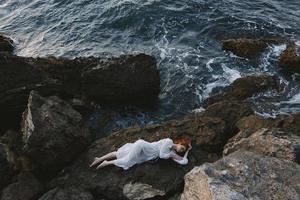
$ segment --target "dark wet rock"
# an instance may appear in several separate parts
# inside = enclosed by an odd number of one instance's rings
[[[250,133],[252,133],[262,128],[278,128],[283,131],[300,136],[300,113],[294,113],[296,114],[286,115],[280,115],[273,119],[274,118],[264,118],[260,116],[257,115],[253,115],[242,118],[236,123],[237,128],[242,131],[246,131]]]
[[[69,104],[55,96],[53,96],[46,98],[42,97],[36,92],[32,91],[30,94],[27,108],[23,115],[22,126],[21,124],[24,145],[22,150],[24,155],[30,158],[35,166],[45,174],[55,172],[63,167],[70,162],[91,143],[93,137],[92,136],[89,131],[81,122],[82,118],[81,114],[74,110]]]
[[[83,190],[79,188],[54,188],[46,193],[41,197],[37,200],[94,200],[93,195],[88,191]],[[99,200],[101,200],[100,198]]]
[[[236,126],[237,121],[244,117],[249,116],[254,114],[254,112],[250,105],[246,102],[236,101],[221,101],[207,107],[207,109],[202,114],[202,115],[212,117],[218,117],[225,121],[226,125],[226,134],[222,135],[225,137],[221,141],[225,141],[234,135],[238,132],[238,128]]]
[[[228,141],[224,148],[223,155],[227,155],[233,152],[241,149],[269,156],[271,156],[296,162],[300,165],[300,137],[296,135],[287,133],[278,129],[268,129],[264,128],[250,134],[247,130],[240,132]]]
[[[245,199],[263,199],[268,200],[279,199],[277,200],[291,199],[295,200],[300,198],[300,187],[299,183],[300,175],[300,165],[290,161],[278,159],[279,158],[265,156],[245,151],[237,151],[212,164],[204,164],[198,167],[196,167],[185,176],[185,187],[180,200],[196,200],[200,199],[205,200],[220,200],[237,199],[241,200]]]
[[[259,76],[248,76],[240,78],[234,81],[227,90],[221,93],[214,95],[210,97],[204,101],[204,106],[207,107],[207,106],[222,100],[231,101],[241,101],[253,96],[253,95],[272,90],[280,91],[280,83],[278,78],[274,76],[265,75],[261,75]]]
[[[14,49],[13,40],[10,38],[6,36],[0,34],[0,53],[3,52],[13,53]]]
[[[270,44],[275,44],[284,43],[285,39],[278,37],[271,37],[269,38],[257,39],[241,38],[233,39],[229,39],[222,41],[222,48],[225,50],[230,51],[236,55],[241,57],[250,58],[254,58],[258,56],[265,50],[269,43]]]
[[[27,171],[31,170],[33,168],[31,159],[24,155],[23,150],[24,142],[23,144],[22,137],[22,133],[10,130],[9,130],[0,138],[0,142],[3,145],[7,160],[10,164],[13,169],[13,170],[18,171],[22,170]]]
[[[5,56],[0,54],[0,57],[3,57],[4,61],[0,59],[0,107],[1,113],[0,118],[4,125],[0,129],[5,129],[5,127],[15,127],[19,126],[21,114],[25,109],[30,91],[34,89],[40,92],[44,95],[55,93],[60,91],[61,84],[54,80],[50,78],[44,73],[40,70],[35,68],[31,65],[25,62],[24,58],[18,57],[11,55]]]
[[[256,115],[249,115],[251,116],[244,117],[238,120],[236,124],[238,130],[242,131],[246,131],[250,133],[252,133],[260,129],[265,128],[271,128],[275,122],[275,119],[269,118],[264,118],[260,116]]]
[[[278,118],[274,124],[274,127],[280,128],[280,129],[293,134],[300,136],[300,112],[299,112],[292,115],[285,117]]]
[[[41,182],[37,179],[30,173],[26,172],[22,172],[24,173],[19,174],[17,178],[17,181],[11,184],[3,190],[1,197],[1,200],[30,200],[35,199],[43,192],[44,188]]]
[[[140,54],[135,56],[122,56],[119,58],[112,60],[105,60],[99,65],[85,69],[81,74],[81,86],[82,94],[87,97],[98,102],[104,102],[108,103],[115,102],[123,104],[125,103],[144,102],[152,101],[157,98],[160,90],[160,78],[156,66],[156,62],[154,58],[144,54]]]
[[[260,53],[264,51],[267,46],[267,44],[266,43],[259,40],[254,39],[240,38],[238,39],[232,39],[226,40],[222,42],[222,48],[225,50],[233,52],[236,55],[241,57],[252,58],[258,56]]]
[[[0,107],[1,113],[0,120],[6,125],[1,127],[0,134],[8,127],[17,129],[20,119],[21,114],[25,109],[28,97],[31,90],[38,91],[41,95],[46,96],[57,95],[65,99],[78,98],[99,103],[144,105],[153,102],[157,97],[160,90],[160,80],[159,73],[156,67],[156,62],[153,57],[143,54],[121,56],[117,58],[111,58],[105,59],[92,57],[71,59],[50,57],[48,58],[25,58],[7,54],[0,54]]]
[[[281,54],[278,62],[278,66],[284,71],[294,73],[292,72],[300,73],[300,48],[298,45],[290,43],[287,47],[285,51]]]
[[[233,122],[226,121],[216,115],[235,121],[240,117],[246,116],[254,113],[247,103],[236,103],[227,104],[228,110],[223,109],[225,104],[208,108],[207,115],[198,115],[185,118],[181,120],[175,120],[163,124],[149,125],[142,127],[131,127],[114,133],[106,137],[99,139],[90,146],[87,152],[82,155],[78,160],[65,170],[65,173],[59,178],[53,181],[52,185],[62,187],[60,188],[71,187],[81,188],[85,190],[92,191],[94,198],[115,199],[126,199],[172,198],[176,199],[176,195],[180,192],[183,187],[183,176],[194,166],[207,162],[212,162],[218,159],[223,149],[223,146],[232,135],[228,130]],[[95,171],[87,167],[93,160],[95,156],[100,156],[115,150],[126,143],[135,141],[141,138],[151,142],[159,140],[167,137],[176,138],[181,136],[190,137],[193,142],[193,148],[189,156],[189,164],[185,166],[181,166],[171,160],[164,160],[152,161],[137,165],[125,171],[114,166]],[[221,108],[225,112],[219,113]]]
[[[122,130],[106,137],[98,140],[91,145],[88,151],[79,158],[73,165],[68,168],[63,176],[52,183],[64,187],[74,187],[81,188],[85,190],[92,191],[94,198],[115,199],[144,199],[158,197],[168,198],[179,192],[182,188],[183,184],[183,175],[187,172],[194,166],[206,162],[212,162],[220,157],[215,152],[223,149],[215,149],[223,143],[222,139],[225,132],[225,122],[219,118],[194,116],[189,118],[157,125],[150,125],[143,127],[133,127]],[[100,156],[115,150],[126,143],[135,141],[142,138],[148,141],[154,141],[168,137],[174,138],[183,135],[193,138],[193,149],[189,157],[189,164],[185,166],[179,165],[173,161],[167,160],[150,161],[133,167],[126,171],[120,168],[113,166],[96,171],[88,168],[95,156]]]
[[[0,184],[0,195],[2,190],[2,189],[8,185],[11,181],[12,178],[14,174],[14,170],[13,169],[10,165],[7,159],[6,150],[5,152],[4,147],[1,143],[0,146],[0,175],[1,179]]]

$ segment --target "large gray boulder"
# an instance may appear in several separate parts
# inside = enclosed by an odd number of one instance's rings
[[[181,200],[244,200],[248,199],[279,200],[284,200],[288,199],[292,200],[296,200],[300,199],[300,165],[293,162],[272,157],[265,156],[247,151],[237,151],[212,164],[204,164],[191,170],[185,177],[185,185]]]
[[[45,58],[28,58],[6,53],[0,53],[0,111],[1,109],[0,119],[3,124],[0,128],[0,135],[2,135],[7,128],[11,128],[18,129],[21,114],[25,109],[28,97],[31,90],[37,91],[44,96],[50,96],[55,95],[65,99],[78,98],[88,102],[92,101],[101,104],[148,105],[156,100],[160,90],[160,77],[155,58],[146,54],[126,55],[110,58],[82,57],[73,59],[49,57]],[[1,50],[1,37],[0,39],[0,52]]]
[[[43,184],[30,173],[24,172],[23,173],[19,174],[17,178],[17,181],[11,184],[3,190],[1,197],[1,200],[30,200],[35,199],[42,193],[44,189]]]
[[[243,149],[246,150],[259,153],[265,155],[271,156],[296,162],[300,165],[300,137],[294,134],[290,134],[285,132],[278,129],[268,129],[264,128],[252,133],[246,130],[240,132],[228,141],[224,148],[223,155],[227,155],[235,151]]]
[[[56,186],[57,190],[61,190],[65,188],[78,188],[85,191],[93,191],[93,195],[95,199],[129,199],[133,200],[140,199],[150,199],[161,198],[165,199],[172,198],[176,199],[176,197],[183,187],[183,178],[185,174],[195,166],[199,165],[205,162],[213,162],[218,159],[224,145],[231,135],[226,128],[239,118],[253,113],[248,104],[236,103],[224,104],[209,108],[207,115],[204,114],[192,116],[179,120],[170,121],[166,123],[153,125],[149,125],[142,127],[132,127],[118,131],[106,137],[96,140],[93,144],[89,146],[88,151],[82,154],[72,165],[67,168],[62,176],[54,180],[51,185]],[[184,166],[178,164],[171,160],[164,160],[152,161],[137,165],[125,171],[115,166],[110,166],[97,171],[88,168],[95,156],[100,156],[118,149],[120,147],[126,143],[135,141],[141,138],[151,142],[159,140],[168,137],[172,138],[183,137],[190,137],[193,141],[193,148],[189,155],[189,164]],[[232,119],[231,123],[225,121],[220,117]],[[215,115],[219,113],[220,118]],[[226,111],[223,106],[227,106]],[[223,112],[219,111],[223,108]]]
[[[35,168],[49,172],[54,172],[60,169],[70,162],[89,145],[92,140],[92,136],[89,131],[81,122],[82,118],[81,114],[74,110],[69,104],[55,96],[44,98],[37,93],[32,91],[29,98],[27,108],[23,114],[23,118],[21,127],[24,146],[23,147],[23,154],[30,158]]]

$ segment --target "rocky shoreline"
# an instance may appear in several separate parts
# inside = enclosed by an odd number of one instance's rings
[[[124,56],[117,58],[77,58],[72,60],[61,58],[26,58],[13,55],[13,41],[7,37],[0,36],[0,105],[2,126],[0,132],[0,182],[1,200],[71,200],[128,199],[132,200],[155,199],[183,200],[204,199],[300,199],[300,113],[289,115],[281,115],[274,119],[266,119],[256,115],[251,104],[246,100],[254,95],[274,90],[281,91],[281,85],[277,77],[265,75],[243,77],[234,81],[228,89],[209,98],[204,103],[205,111],[180,119],[158,124],[127,128],[97,139],[91,130],[82,121],[83,115],[82,111],[93,101],[104,105],[115,104],[144,106],[155,103],[159,93],[160,79],[154,58],[143,54]],[[187,166],[180,166],[169,160],[151,161],[131,168],[125,171],[116,167],[105,168],[98,171],[93,170],[88,167],[95,156],[107,153],[128,142],[132,142],[140,138],[150,141],[154,141],[167,137],[176,137],[186,135],[192,138],[193,146]],[[240,38],[223,41],[223,48],[250,59],[254,58],[265,49],[268,43],[287,43],[282,39],[250,39]],[[288,73],[299,72],[300,66],[300,57],[296,46],[288,42],[287,47],[279,59],[279,67]],[[79,101],[81,109],[73,103],[75,98]]]

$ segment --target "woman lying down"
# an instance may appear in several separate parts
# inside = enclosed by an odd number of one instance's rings
[[[185,165],[189,162],[187,158],[189,152],[192,148],[190,141],[187,139],[179,139],[173,140],[169,138],[165,138],[158,141],[152,142],[148,142],[144,140],[140,139],[133,143],[128,143],[119,148],[118,150],[107,154],[101,157],[96,157],[90,167],[97,166],[97,169],[99,169],[109,165],[114,165],[122,168],[126,170],[133,166],[133,165],[138,164],[158,158],[165,159],[171,159],[178,163],[178,164]],[[184,154],[183,157],[179,155]]]

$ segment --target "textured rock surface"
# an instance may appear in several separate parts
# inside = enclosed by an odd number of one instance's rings
[[[25,156],[23,152],[23,148],[24,144],[22,140],[22,134],[18,132],[9,130],[0,138],[0,143],[4,144],[3,145],[6,156],[6,158],[9,164],[10,164],[14,171],[25,170],[23,171],[28,171],[32,169],[32,160]]]
[[[0,183],[0,195],[2,190],[2,189],[7,186],[10,182],[14,173],[14,172],[7,159],[6,150],[5,152],[4,147],[1,143],[0,145],[0,178],[1,176]]]
[[[279,91],[280,89],[279,79],[277,77],[273,76],[263,75],[259,75],[261,76],[248,76],[240,78],[234,81],[230,86],[227,91],[214,95],[205,100],[204,105],[205,106],[207,106],[223,100],[231,101],[235,100],[236,101],[241,101],[246,99],[256,94],[272,90],[275,90]]]
[[[183,175],[197,163],[199,164],[205,161],[214,161],[219,157],[213,152],[208,152],[203,149],[207,149],[212,145],[214,145],[213,141],[220,142],[217,139],[223,132],[225,125],[223,121],[217,118],[204,118],[195,120],[187,119],[184,121],[170,123],[167,125],[160,125],[148,126],[144,128],[130,128],[98,140],[90,146],[89,151],[81,157],[68,169],[64,177],[58,179],[56,184],[63,184],[63,188],[71,186],[93,191],[95,198],[114,199],[120,199],[129,198],[134,199],[139,197],[144,198],[147,196],[169,196],[179,192],[183,184]],[[88,168],[89,163],[91,163],[94,157],[108,153],[116,149],[127,142],[134,142],[140,137],[150,141],[158,140],[172,135],[175,132],[186,131],[189,136],[195,130],[194,136],[196,143],[190,156],[188,166],[181,166],[170,160],[151,161],[140,165],[135,166],[125,171],[114,166],[105,168],[98,171],[93,170]],[[134,190],[139,192],[128,191],[128,186],[134,186]],[[194,124],[194,127],[190,127]]]
[[[247,131],[248,133],[252,133],[262,128],[278,128],[284,132],[294,134],[300,136],[300,114],[299,112],[294,114],[286,116],[287,115],[280,115],[278,116],[274,119],[270,118],[266,119],[256,115],[250,115],[239,119],[236,125],[239,130]]]
[[[61,188],[57,188],[53,189],[44,194],[43,196],[38,199],[41,200],[94,200],[93,195],[88,191],[83,190],[78,188],[67,188],[59,189]],[[99,200],[101,200],[100,198]]]
[[[253,133],[249,133],[248,131],[242,131],[228,141],[224,148],[223,154],[227,155],[233,152],[241,149],[258,153],[269,156],[271,156],[296,162],[300,164],[300,137],[296,135],[286,133],[277,129],[267,129],[263,128]]]
[[[82,116],[64,101],[54,96],[46,98],[42,97],[34,91],[31,91],[27,108],[23,115],[22,127],[23,141],[24,142],[23,153],[30,158],[37,167],[49,171],[56,171],[71,161],[91,143],[92,137],[88,129],[81,124]]]
[[[123,193],[128,199],[133,200],[138,200],[149,199],[153,197],[165,196],[165,192],[154,188],[150,185],[142,183],[138,183],[138,182],[136,183],[129,183],[123,186]]]
[[[254,112],[251,108],[248,103],[239,101],[228,101],[224,100],[226,101],[221,101],[211,105],[207,107],[207,109],[202,114],[202,115],[212,117],[218,117],[225,121],[226,123],[226,134],[222,135],[224,136],[223,141],[226,141],[226,137],[228,139],[234,135],[238,132],[238,130],[236,126],[236,122],[240,119],[247,116],[254,114]]]
[[[246,131],[250,133],[252,133],[262,128],[270,128],[275,125],[273,124],[277,121],[275,119],[269,118],[264,118],[260,116],[256,115],[251,115],[247,116],[238,120],[236,124],[238,130],[242,131]]]
[[[238,200],[247,199],[284,200],[288,199],[295,200],[300,198],[300,186],[299,182],[300,176],[300,165],[290,161],[283,160],[273,157],[264,156],[250,152],[244,151],[237,151],[212,164],[204,164],[198,167],[196,167],[185,176],[185,186],[184,191],[181,197],[181,200],[223,200],[234,199]]]
[[[91,57],[85,58],[77,58],[72,60],[63,58],[26,58],[5,54],[0,54],[0,108],[1,112],[0,119],[6,126],[15,128],[19,123],[21,113],[24,111],[30,91],[35,90],[44,96],[57,95],[64,98],[69,98],[76,97],[91,101],[95,101],[99,103],[135,104],[142,105],[152,102],[156,99],[160,90],[160,80],[159,73],[156,67],[156,62],[153,57],[143,54],[123,56],[116,58],[103,59]],[[5,130],[5,125],[0,127]]]
[[[13,43],[12,39],[11,39],[8,37],[0,34],[0,53],[3,52],[5,52],[12,53],[14,49]]]
[[[218,153],[220,154],[224,145],[231,135],[227,130],[227,123],[219,117],[212,116],[219,111],[210,108],[210,116],[201,115],[193,116],[184,119],[156,125],[148,125],[144,127],[133,127],[116,132],[106,137],[99,139],[90,146],[87,152],[82,155],[77,161],[67,168],[62,176],[51,183],[55,186],[59,184],[61,188],[68,187],[76,187],[85,190],[92,191],[94,198],[115,199],[122,199],[126,198],[133,199],[158,198],[174,198],[181,190],[183,186],[183,177],[191,168],[204,162],[212,162],[219,158]],[[95,171],[87,167],[93,160],[95,156],[100,156],[115,150],[124,144],[129,142],[133,142],[140,138],[150,141],[154,141],[168,137],[175,138],[183,135],[193,138],[193,148],[189,156],[189,164],[185,166],[181,166],[171,160],[164,160],[152,161],[139,165],[137,165],[125,171],[114,166]],[[231,112],[230,116],[233,121],[239,118],[254,113],[247,104],[239,103],[227,104],[227,113],[224,108],[224,114]],[[222,109],[224,106],[216,106],[215,109]],[[234,111],[241,110],[238,112],[232,113],[233,109]],[[218,115],[222,116],[223,112]]]
[[[264,42],[259,40],[253,39],[241,38],[237,38],[239,39],[232,39],[224,40],[222,43],[222,48],[225,50],[233,52],[236,55],[242,57],[248,58],[252,58],[257,56],[262,52],[264,51],[267,46],[268,45]]]
[[[42,183],[37,180],[32,174],[28,173],[22,173],[18,175],[17,181],[11,184],[3,190],[1,197],[1,200],[31,200],[37,198],[43,190],[43,187]]]
[[[278,37],[273,37],[273,38],[253,39],[244,38],[230,39],[222,41],[222,48],[225,50],[230,51],[236,55],[241,57],[250,58],[254,58],[256,57],[265,50],[268,44],[275,44],[284,43],[285,39]]]
[[[283,70],[289,72],[295,72],[300,73],[300,47],[295,44],[290,44],[286,47],[288,48],[281,54],[278,62],[278,66]]]
[[[282,118],[277,119],[275,124],[273,125],[276,127],[281,129],[285,131],[299,136],[300,138],[300,112],[299,112],[290,116]]]
[[[160,90],[160,79],[158,71],[156,67],[156,60],[152,57],[144,54],[140,54],[135,56],[122,56],[119,58],[104,60],[95,67],[83,70],[81,74],[81,86],[82,94],[88,98],[99,102],[112,103],[112,102],[124,104],[127,103],[132,104],[136,103],[151,102],[157,98]]]

